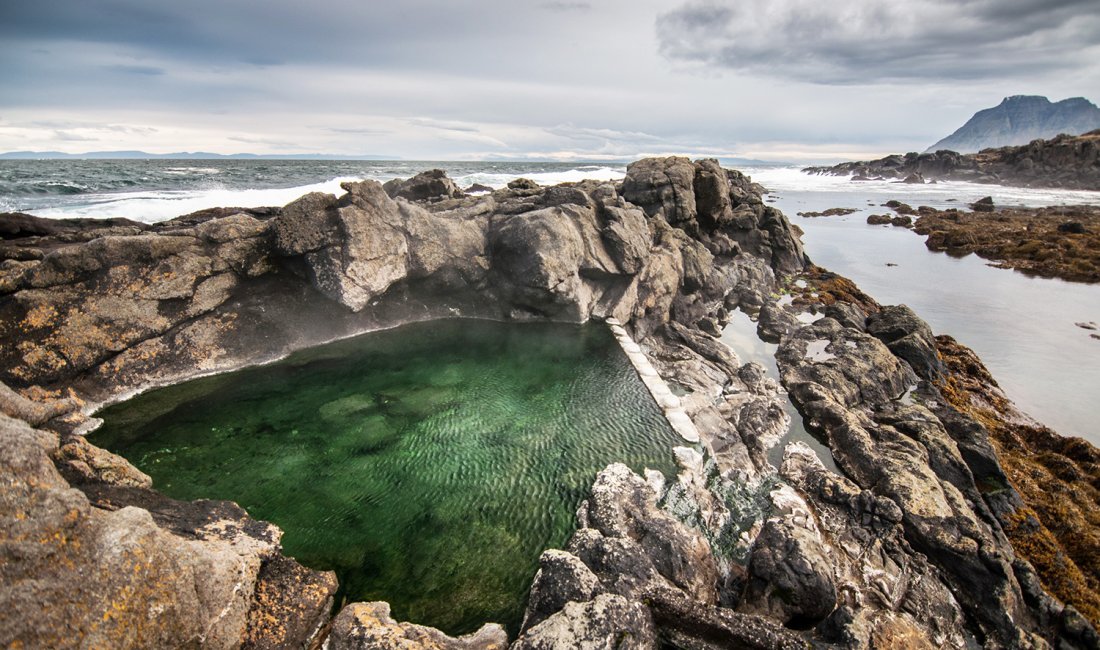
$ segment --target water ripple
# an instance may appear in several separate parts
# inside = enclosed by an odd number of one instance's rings
[[[386,599],[397,616],[462,634],[491,619],[516,630],[540,551],[564,544],[574,525],[574,512],[599,470],[614,460],[673,473],[671,449],[678,441],[605,327],[441,321],[377,333],[298,354],[283,362],[148,393],[102,412],[107,424],[95,434],[95,441],[134,460],[172,497],[232,499],[284,529],[284,549],[311,567],[337,570],[344,595],[354,600]]]

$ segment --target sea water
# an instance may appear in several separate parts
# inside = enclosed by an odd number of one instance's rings
[[[672,448],[681,444],[607,328],[601,325],[522,324],[467,320],[446,320],[405,325],[297,353],[283,361],[152,391],[99,412],[106,423],[90,437],[94,443],[121,454],[151,476],[157,489],[176,499],[224,499],[238,502],[254,517],[273,522],[284,530],[284,552],[311,568],[335,570],[341,583],[338,601],[389,600],[395,616],[461,635],[494,620],[516,633],[541,551],[563,546],[576,525],[574,514],[601,468],[621,461],[637,472],[654,468],[670,479],[676,472]]]
[[[341,182],[369,179],[383,182],[396,178],[407,178],[427,169],[442,168],[462,188],[478,184],[500,189],[512,180],[523,176],[544,185],[589,179],[618,180],[625,175],[625,165],[500,162],[269,160],[0,160],[0,211],[21,211],[45,217],[122,217],[151,224],[205,208],[282,206],[311,191],[342,194]]]

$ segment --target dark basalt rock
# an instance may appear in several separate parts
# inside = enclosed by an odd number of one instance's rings
[[[906,542],[938,566],[960,608],[977,622],[977,635],[989,644],[1013,647],[1037,643],[1038,639],[1077,638],[1049,622],[1064,614],[1044,614],[1043,598],[1034,598],[1021,582],[1027,577],[1006,537],[1023,503],[1006,481],[980,423],[952,409],[938,387],[946,385],[939,343],[925,325],[905,307],[884,307],[868,315],[866,329],[878,339],[863,336],[852,328],[840,328],[828,318],[788,332],[777,354],[785,385],[810,426],[828,437],[836,462],[858,486],[885,496],[896,504]],[[893,354],[910,359],[927,379],[913,399],[895,392],[912,378],[906,362],[900,370],[888,360]],[[822,632],[842,619],[846,635],[860,628],[846,613],[832,615]],[[807,355],[812,342],[828,342]],[[879,339],[892,346],[888,354]]]
[[[992,197],[987,196],[975,202],[970,205],[971,209],[976,212],[993,212],[995,209],[994,203]]]
[[[507,185],[508,188],[514,190],[538,190],[540,186],[533,180],[525,178],[520,178],[509,182]]]
[[[642,207],[650,217],[659,216],[672,225],[695,223],[698,215],[694,188],[696,171],[694,166],[688,158],[671,157],[646,159],[629,164],[620,192],[626,201]],[[719,198],[707,196],[706,200],[716,205]],[[715,194],[720,190],[714,189]]]
[[[927,324],[905,305],[883,307],[879,312],[868,317],[866,321],[866,331],[886,344],[892,353],[907,362],[922,379],[933,382],[941,378],[943,367],[938,355],[934,336]]]
[[[743,598],[742,610],[749,606],[756,611],[795,629],[808,629],[826,618],[837,605],[837,589],[833,578],[831,562],[825,553],[820,537],[803,528],[799,528],[780,521],[773,520],[767,522],[755,542],[748,568],[749,576],[747,591]]]
[[[586,602],[596,597],[602,590],[599,580],[596,576],[580,559],[568,552],[557,550],[546,550],[540,558],[540,568],[533,581],[525,615],[520,631],[521,635],[528,630],[562,609],[570,602]]]
[[[0,213],[0,239],[11,240],[33,237],[56,236],[63,234],[102,230],[113,228],[129,228],[141,231],[151,227],[146,224],[123,218],[97,219],[60,219],[44,218],[18,212],[10,213]]]

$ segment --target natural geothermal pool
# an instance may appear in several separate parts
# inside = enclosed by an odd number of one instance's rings
[[[152,391],[99,412],[105,423],[91,438],[96,444],[121,454],[154,478],[155,488],[177,499],[229,499],[282,528],[285,552],[310,567],[336,570],[341,584],[337,599],[390,601],[396,618],[434,626],[453,634],[468,633],[487,621],[497,621],[516,632],[541,550],[564,545],[575,526],[574,511],[588,492],[597,472],[614,460],[640,471],[648,466],[670,477],[676,472],[671,448],[680,444],[605,325],[520,324],[451,319],[408,325],[299,352],[280,362]]]

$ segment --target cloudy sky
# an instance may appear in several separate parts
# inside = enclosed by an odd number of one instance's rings
[[[419,159],[620,159],[659,153],[794,160],[842,159],[924,148],[957,128],[976,111],[1013,94],[1041,94],[1055,100],[1078,95],[1100,102],[1100,3],[1096,0],[875,0],[676,0],[506,1],[232,0],[0,0],[0,150],[114,150],[369,154]]]

